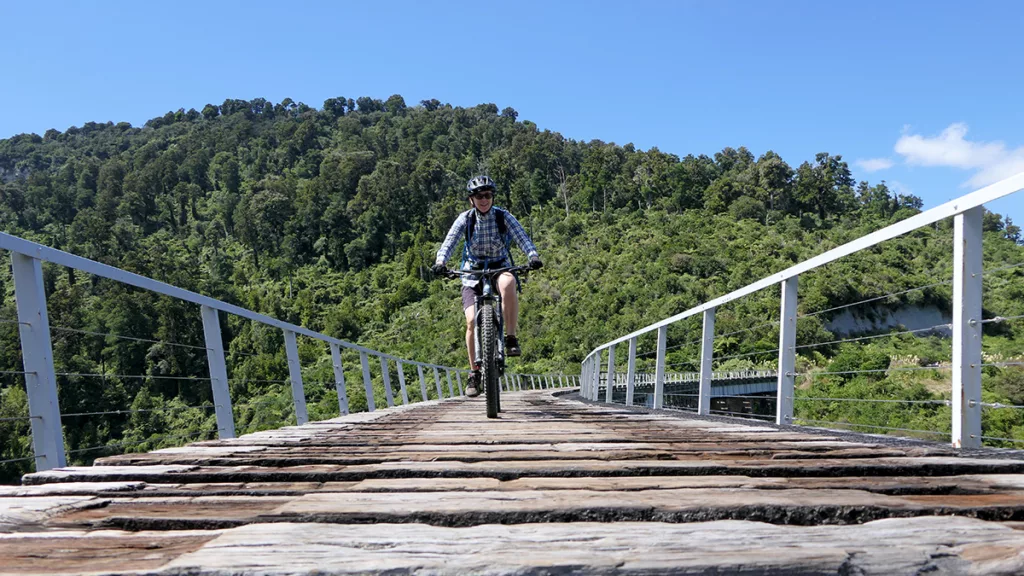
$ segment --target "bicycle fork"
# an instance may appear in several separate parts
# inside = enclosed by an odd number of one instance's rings
[[[482,329],[482,318],[483,308],[482,304],[490,302],[495,315],[497,332],[496,339],[497,348],[495,362],[500,374],[504,373],[505,366],[504,347],[504,324],[500,298],[486,293],[485,288],[485,295],[477,297],[475,304],[474,333],[474,361],[477,366],[482,366],[483,362]]]

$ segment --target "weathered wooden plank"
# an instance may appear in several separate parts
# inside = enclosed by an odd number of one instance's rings
[[[0,497],[43,496],[55,496],[98,495],[118,493],[132,493],[143,490],[147,485],[143,482],[76,482],[74,483],[58,483],[30,486],[0,486]]]
[[[0,574],[41,575],[96,573],[109,574],[139,573],[157,569],[183,554],[195,551],[218,536],[220,532],[131,533],[104,530],[87,533],[78,531],[54,531],[39,533],[0,534]]]
[[[29,474],[22,479],[25,484],[83,481],[135,481],[173,483],[205,482],[302,481],[352,481],[375,478],[455,478],[478,477],[509,479],[525,477],[545,477],[739,475],[761,477],[829,477],[852,476],[946,476],[970,474],[1024,474],[1024,461],[966,458],[928,457],[908,458],[779,460],[763,459],[729,460],[582,460],[494,461],[469,462],[453,461],[405,461],[360,465],[308,464],[281,468],[253,466],[216,467],[172,466],[106,467],[71,467]]]
[[[526,478],[504,481],[493,478],[434,478],[378,479],[344,482],[276,482],[163,484],[123,483],[132,486],[140,486],[130,491],[89,491],[88,486],[103,486],[107,484],[47,484],[35,486],[13,487],[6,495],[96,494],[111,498],[159,495],[163,496],[296,495],[317,492],[402,492],[568,490],[576,489],[621,491],[693,488],[742,488],[772,490],[782,490],[790,488],[819,489],[847,489],[895,495],[926,494],[939,495],[947,498],[970,494],[983,494],[1020,491],[1023,477],[1015,475],[965,475],[959,476],[915,477],[761,478],[742,476],[665,476],[562,478]]]
[[[291,502],[298,497],[267,497],[225,496],[213,497],[200,496],[196,497],[146,497],[126,498],[105,501],[103,506],[79,510],[72,510],[62,514],[50,514],[45,523],[49,527],[66,528],[114,526],[113,527],[134,529],[138,526],[158,526],[160,530],[203,529],[214,529],[251,523],[262,514],[270,513]]]
[[[718,573],[771,574],[876,574],[892,575],[932,573],[1008,574],[1024,572],[1024,533],[1001,526],[964,518],[917,518],[873,522],[858,526],[792,527],[737,521],[669,525],[657,523],[594,524],[586,523],[501,526],[489,525],[465,529],[410,525],[253,525],[229,530],[197,551],[175,559],[156,574],[228,575],[240,573],[281,574],[316,573],[545,574],[695,574]]]
[[[543,522],[625,521],[693,522],[724,519],[746,519],[772,523],[806,525],[859,523],[880,518],[954,514],[991,520],[1024,521],[1024,492],[962,495],[952,500],[944,496],[921,495],[895,496],[850,489],[790,487],[776,490],[713,487],[699,488],[623,491],[578,489],[574,490],[542,490],[446,492],[360,492],[314,493],[289,497],[210,496],[198,497],[127,497],[105,502],[103,506],[48,515],[47,527],[112,527],[136,530],[212,529],[261,522],[393,523],[410,522],[449,526]]]
[[[38,529],[46,520],[61,514],[91,507],[97,505],[100,500],[92,496],[26,496],[22,497],[0,497],[0,532],[7,532]]]

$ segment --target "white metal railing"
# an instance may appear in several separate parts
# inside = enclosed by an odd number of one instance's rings
[[[792,424],[796,352],[797,280],[800,275],[841,258],[950,217],[954,217],[952,353],[952,443],[954,447],[981,447],[982,297],[982,233],[983,205],[1024,189],[1024,173],[1020,173],[833,249],[725,295],[601,345],[589,353],[581,364],[581,394],[588,399],[597,400],[601,374],[605,371],[607,380],[614,380],[616,347],[623,342],[629,342],[628,365],[626,374],[627,404],[631,404],[635,383],[637,337],[657,330],[654,394],[654,408],[664,407],[664,397],[667,326],[699,314],[703,316],[703,331],[701,341],[698,414],[710,414],[710,408],[715,312],[719,306],[775,285],[781,287],[776,410],[776,424]],[[606,387],[606,402],[611,400],[611,387]]]
[[[149,278],[0,232],[0,248],[11,253],[19,332],[22,354],[36,470],[46,470],[67,465],[46,298],[43,284],[42,263],[47,262],[95,275],[200,306],[216,419],[220,438],[235,437],[234,417],[219,317],[219,312],[235,315],[282,330],[297,425],[309,422],[296,336],[300,335],[328,343],[330,350],[340,414],[349,414],[349,408],[341,354],[342,349],[358,351],[368,409],[374,412],[376,405],[369,361],[370,356],[379,358],[387,405],[395,406],[390,376],[390,362],[396,365],[402,404],[410,403],[403,366],[416,366],[422,400],[428,398],[426,370],[432,373],[438,399],[445,398],[441,375],[444,370],[449,398],[463,394],[462,375],[469,373],[464,369],[410,360],[361,346],[231,304]],[[578,385],[578,377],[561,374],[526,374],[506,373],[501,383],[505,390],[544,389]]]

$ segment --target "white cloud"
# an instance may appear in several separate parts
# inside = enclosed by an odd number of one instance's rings
[[[855,161],[855,164],[865,171],[870,173],[891,168],[895,164],[890,158],[873,158],[871,159],[859,159]]]
[[[926,137],[916,134],[904,133],[897,142],[894,149],[908,164],[923,166],[943,166],[971,170],[975,173],[962,185],[966,187],[981,187],[1013,175],[1024,170],[1024,146],[1008,150],[1004,143],[998,141],[990,142],[971,141],[965,139],[969,127],[963,123],[953,123],[935,137]]]

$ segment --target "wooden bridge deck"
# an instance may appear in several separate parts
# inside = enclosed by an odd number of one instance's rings
[[[318,573],[687,573],[812,574],[1023,573],[1024,565],[1024,461],[961,457],[948,448],[919,445],[905,448],[796,431],[638,412],[557,398],[549,390],[505,394],[503,418],[487,421],[482,399],[433,402],[149,453],[105,458],[93,467],[69,468],[25,476],[24,486],[0,487],[0,573],[289,574]]]

